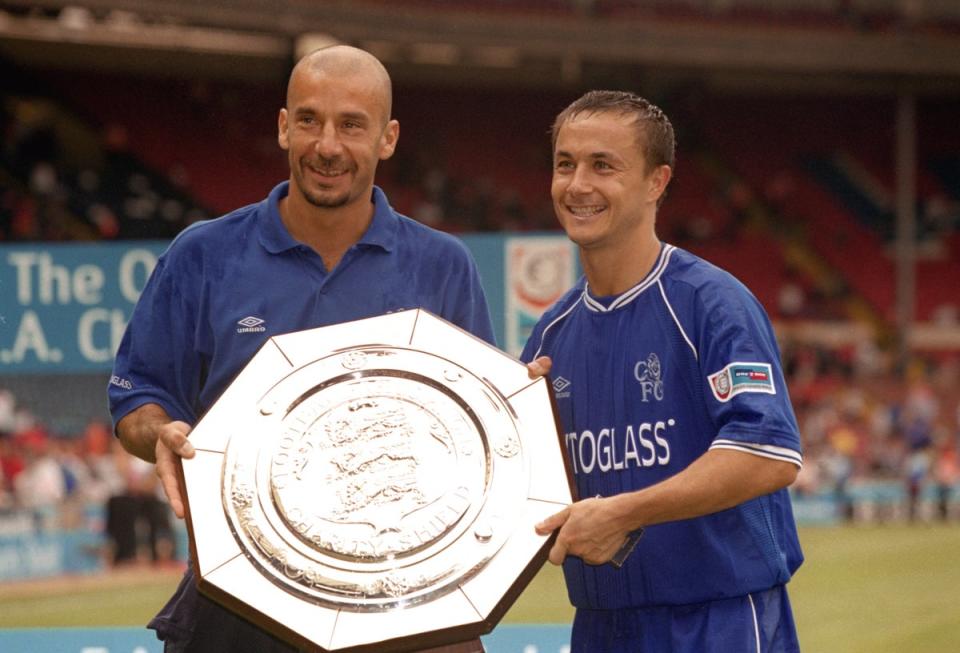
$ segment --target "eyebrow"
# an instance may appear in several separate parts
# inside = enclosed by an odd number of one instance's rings
[[[596,159],[613,159],[617,158],[612,154],[608,152],[602,151],[597,151],[599,152],[594,152],[589,155],[589,158]],[[560,157],[573,158],[572,154],[564,150],[559,150],[555,153],[555,157]]]
[[[366,113],[359,111],[350,111],[339,115],[339,119],[346,119],[367,122],[371,121],[371,117]],[[296,108],[294,113],[298,116],[305,115],[315,115],[318,113],[313,107],[306,106]]]
[[[367,114],[363,112],[345,112],[339,116],[343,119],[349,119],[363,121],[370,121],[371,117]]]

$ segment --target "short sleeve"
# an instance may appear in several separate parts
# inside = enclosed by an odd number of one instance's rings
[[[443,317],[454,324],[492,345],[497,345],[488,306],[477,266],[470,253],[463,244],[456,240],[451,274],[444,284],[443,305],[445,309]]]
[[[147,403],[159,404],[173,418],[193,424],[197,419],[194,400],[199,391],[201,362],[194,343],[193,335],[196,331],[197,310],[189,295],[183,292],[166,255],[158,262],[136,305],[117,352],[112,375],[108,388],[109,407],[115,425],[124,415]]]
[[[732,449],[802,465],[799,431],[783,374],[779,350],[772,327],[762,306],[743,285],[731,278],[727,281],[701,288],[698,294],[701,303],[698,335],[701,371],[703,375],[704,399],[711,417],[719,429],[710,447]]]

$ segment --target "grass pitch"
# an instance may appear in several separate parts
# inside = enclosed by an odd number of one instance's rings
[[[802,529],[800,538],[807,559],[789,586],[803,650],[816,653],[954,653],[960,650],[960,526],[899,526],[890,526]]]
[[[803,528],[800,535],[807,560],[789,587],[804,653],[955,653],[960,650],[960,526],[892,526]],[[0,627],[135,626],[144,624],[170,596],[179,578],[178,572],[130,571],[96,577],[0,585]],[[506,615],[504,623],[569,623],[574,612],[568,603],[560,571],[548,564]]]

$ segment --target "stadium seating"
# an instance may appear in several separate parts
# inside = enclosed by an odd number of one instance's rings
[[[846,278],[852,288],[869,300],[883,319],[894,319],[895,267],[890,243],[895,231],[893,212],[894,115],[892,101],[880,99],[815,98],[739,98],[711,98],[709,116],[702,116],[702,126],[712,144],[758,193],[765,195],[783,224],[799,224],[818,253]],[[948,252],[956,226],[947,226],[942,250],[938,257],[921,259],[918,264],[917,312],[919,319],[930,320],[940,307],[952,303],[948,279],[960,278],[960,261]],[[941,189],[931,173],[938,160],[921,147],[918,189],[921,222],[924,208]],[[776,184],[784,178],[789,179],[789,192],[777,195]],[[940,129],[949,132],[949,123],[941,118]],[[922,237],[930,234],[924,226],[917,233]],[[856,243],[856,256],[851,256],[851,244]]]
[[[680,134],[677,174],[659,218],[661,235],[735,270],[777,316],[777,292],[787,273],[780,251],[785,233],[799,234],[830,269],[844,278],[849,289],[865,298],[883,321],[894,318],[894,263],[889,251],[893,225],[894,102],[883,98],[784,97],[716,94],[703,98],[665,97]],[[276,112],[282,101],[282,89],[273,84],[53,73],[42,76],[47,92],[101,134],[106,157],[161,194],[203,207],[212,216],[257,200],[286,173],[286,162],[276,143]],[[396,88],[394,114],[401,122],[401,145],[394,159],[383,164],[379,178],[398,210],[450,231],[555,230],[548,197],[550,166],[547,126],[574,94],[561,90],[475,89],[401,85]],[[919,196],[920,236],[935,238],[937,247],[919,248],[917,314],[921,320],[931,320],[956,303],[947,280],[960,277],[956,210],[960,185],[960,144],[933,135],[950,131],[951,112],[938,105],[921,105]],[[163,237],[172,235],[170,223],[127,220],[121,237]],[[102,198],[122,219],[130,193],[115,193],[130,180],[106,183],[117,196]],[[744,217],[759,206],[770,214],[763,229]],[[946,218],[932,225],[926,219],[927,207],[945,205]],[[851,242],[857,242],[857,257],[850,257]],[[747,223],[753,224],[749,236],[740,234]],[[763,257],[762,267],[746,263]]]

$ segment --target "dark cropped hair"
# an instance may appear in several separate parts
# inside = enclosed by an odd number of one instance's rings
[[[565,108],[557,117],[551,129],[552,146],[555,151],[559,131],[564,124],[578,115],[611,112],[626,116],[634,116],[638,132],[638,141],[647,164],[648,171],[657,166],[667,165],[673,168],[675,159],[675,138],[673,126],[665,114],[660,108],[634,93],[621,91],[596,90],[588,92]]]

